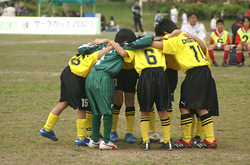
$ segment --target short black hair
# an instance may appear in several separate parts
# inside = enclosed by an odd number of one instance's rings
[[[164,32],[171,33],[175,30],[178,29],[175,23],[168,18],[163,18],[156,27],[155,30],[156,36],[163,36],[165,35]]]
[[[136,36],[134,32],[130,29],[122,28],[124,29],[119,30],[119,32],[117,32],[115,38],[115,42],[116,42],[120,44],[124,43],[126,40],[129,44],[130,43],[136,40]]]
[[[243,21],[244,19],[245,14],[243,13],[238,13],[237,16],[237,20],[239,21]]]
[[[225,24],[224,23],[224,20],[222,19],[218,19],[216,22],[216,24],[221,23]]]
[[[190,13],[189,11],[187,15],[188,17],[188,18],[192,16],[193,15],[195,15],[198,19],[198,16],[196,12],[194,11],[190,11]]]
[[[243,22],[244,24],[245,20],[246,18],[250,23],[250,17],[249,16],[245,16]],[[250,25],[249,26],[250,28]]]

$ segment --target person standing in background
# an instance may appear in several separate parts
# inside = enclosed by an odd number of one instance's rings
[[[187,15],[184,9],[181,10],[182,16],[182,27],[186,22],[187,24]]]
[[[163,19],[163,17],[160,13],[160,10],[157,10],[157,15],[156,13],[155,18],[154,27],[156,27],[161,19]]]
[[[211,20],[210,25],[212,31],[215,31],[216,29],[216,21],[220,18],[218,18],[217,14],[214,14],[214,16]]]
[[[9,7],[8,4],[9,3],[5,2],[5,8],[4,8],[2,16],[15,17],[16,15],[16,9],[14,8],[14,4],[11,4]]]
[[[176,8],[174,7],[176,6],[172,6],[172,9],[170,11],[170,17],[172,21],[176,24],[178,23],[178,12]]]
[[[134,5],[131,9],[133,13],[134,17],[133,16],[134,20],[134,24],[135,32],[138,32],[137,25],[138,24],[141,31],[142,32],[144,32],[141,21],[141,13],[140,15],[141,9],[139,5],[138,6],[138,1],[136,0],[134,1]]]

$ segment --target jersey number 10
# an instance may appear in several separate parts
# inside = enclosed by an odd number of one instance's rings
[[[196,60],[199,62],[201,61],[199,60],[197,50],[196,51],[195,46],[190,46],[190,49],[192,49],[195,55]],[[202,58],[206,61],[208,60],[204,57],[202,52],[201,51],[199,46],[197,46],[197,48]]]

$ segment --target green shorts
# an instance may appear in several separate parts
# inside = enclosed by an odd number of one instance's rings
[[[112,113],[112,107],[114,103],[114,97],[115,87],[113,79],[111,78],[109,74],[103,71],[95,71],[93,68],[86,80],[86,86],[85,84],[86,89],[86,93],[89,100],[90,105],[94,115],[104,115],[106,114],[111,115]]]

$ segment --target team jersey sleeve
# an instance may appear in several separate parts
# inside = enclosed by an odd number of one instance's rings
[[[128,43],[124,44],[123,48],[126,50],[131,50],[142,49],[146,47],[150,47],[148,46],[152,45],[153,41],[153,38],[151,37],[144,37],[139,39],[138,39],[135,41],[131,43]]]
[[[235,45],[238,45],[241,40],[239,34],[237,33],[235,40]]]
[[[230,38],[228,34],[227,39],[226,43],[228,44],[231,44]]]
[[[212,37],[211,36],[210,43],[210,44],[214,44],[215,43]]]
[[[177,36],[166,40],[163,40],[163,52],[164,54],[173,55],[176,53],[178,47],[177,42]]]
[[[78,48],[78,51],[79,53],[84,55],[85,54],[91,54],[97,51],[102,50],[105,46],[105,44],[103,44],[92,46],[88,44],[84,44]]]
[[[94,63],[98,61],[98,55],[100,50],[98,51],[97,51],[91,54],[91,58],[93,62]]]
[[[124,57],[124,61],[128,63],[131,63],[134,59],[136,52],[137,51],[131,50],[124,50],[128,53],[128,57]]]

